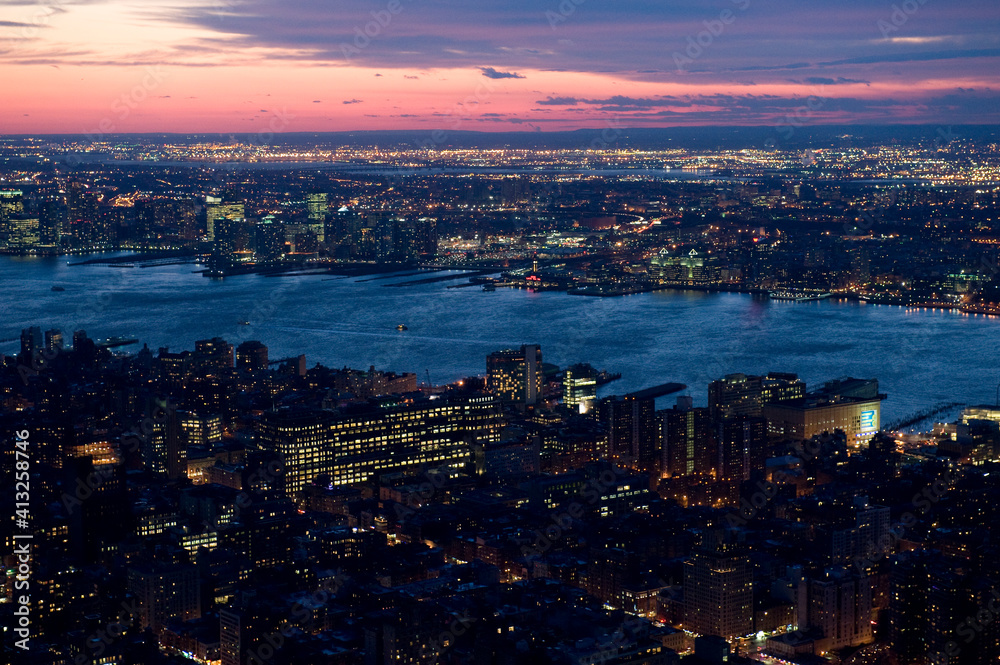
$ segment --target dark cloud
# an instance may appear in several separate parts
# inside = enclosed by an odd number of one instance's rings
[[[540,105],[551,106],[571,106],[580,103],[582,100],[572,97],[555,97],[550,96],[543,100],[535,102]]]
[[[693,58],[699,72],[710,74],[733,70],[760,71],[816,67],[851,56],[851,61],[902,62],[921,45],[893,37],[947,39],[969,49],[962,58],[995,48],[994,34],[1000,33],[1000,13],[996,13],[996,0],[943,0],[922,4],[902,29],[885,37],[877,25],[892,20],[893,7],[868,0],[843,0],[837,3],[804,3],[799,0],[773,0],[748,7],[726,0],[695,2],[688,0],[617,0],[613,3],[588,3],[552,26],[537,0],[481,0],[457,10],[453,0],[429,0],[403,5],[403,12],[384,27],[373,21],[372,13],[385,9],[382,0],[332,3],[327,0],[242,0],[220,21],[218,0],[202,0],[203,5],[155,9],[160,19],[201,27],[229,37],[212,45],[283,48],[294,58],[394,67],[463,67],[491,60],[500,72],[517,72],[526,68],[574,71],[632,72],[640,76],[660,76],[677,72],[673,54],[686,52],[690,37],[696,41],[708,22],[719,19],[720,7],[733,12],[734,20]],[[815,62],[795,62],[806,51]]]
[[[525,77],[515,72],[499,71],[492,67],[481,67],[480,70],[483,76],[492,79],[524,79]]]
[[[870,87],[870,81],[859,79],[853,79],[841,77],[834,78],[822,77],[807,77],[802,82],[812,85],[835,85],[858,84],[863,84]],[[801,82],[799,81],[793,81],[794,82]]]
[[[547,106],[574,106],[581,104],[599,106],[607,110],[616,109],[639,109],[670,106],[687,106],[691,104],[684,99],[672,96],[662,96],[654,98],[637,98],[618,95],[607,98],[599,99],[586,99],[574,97],[550,97],[534,102],[540,105]]]
[[[953,50],[913,52],[890,54],[878,54],[810,63],[777,64],[768,66],[755,66],[735,68],[727,71],[737,72],[758,71],[775,71],[808,68],[825,68],[848,65],[862,65],[932,61],[941,60],[990,58],[1000,58],[1000,49],[970,49],[968,50]]]
[[[891,98],[873,99],[856,97],[794,96],[735,94],[691,95],[645,99],[618,96],[604,99],[588,99],[577,97],[549,98],[538,103],[548,104],[548,108],[532,109],[536,112],[548,113],[556,101],[564,102],[562,111],[586,117],[594,111],[613,113],[616,120],[629,126],[661,126],[665,124],[721,124],[789,126],[790,121],[800,125],[840,124],[847,118],[861,122],[884,123],[911,122],[925,117],[954,118],[958,114],[972,122],[990,122],[1000,104],[1000,91],[987,90],[977,91],[956,89],[954,93],[916,98]],[[536,118],[534,122],[565,121],[569,118]]]
[[[1000,57],[1000,48],[985,49],[951,50],[893,54],[881,54],[869,56],[862,56],[820,63],[824,66],[829,66],[849,64],[861,64],[919,62],[938,60],[945,60]]]
[[[15,21],[0,20],[0,27],[21,28],[30,28],[32,29],[42,27],[49,27],[43,24],[39,25],[35,25],[30,23]]]

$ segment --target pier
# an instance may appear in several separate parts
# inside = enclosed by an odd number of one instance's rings
[[[649,399],[663,396],[678,392],[687,388],[686,384],[676,383],[665,383],[630,393],[625,396],[640,399]]]

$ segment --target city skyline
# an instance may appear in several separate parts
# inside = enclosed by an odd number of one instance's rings
[[[0,492],[7,510],[0,539],[0,655],[12,665],[998,665],[1000,657],[1000,94],[999,0],[263,0],[11,0],[0,3],[0,311]]]

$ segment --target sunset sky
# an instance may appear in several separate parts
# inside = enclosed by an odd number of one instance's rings
[[[1000,104],[1000,2],[992,0],[584,0],[179,0],[163,3],[117,0],[56,0],[35,2],[0,3],[0,133],[337,131],[363,129],[556,130],[586,127],[642,127],[684,125],[769,125],[795,118],[801,123],[997,123]]]

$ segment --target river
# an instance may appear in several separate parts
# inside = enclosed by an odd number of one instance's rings
[[[0,257],[0,277],[6,293],[0,305],[0,339],[11,340],[29,325],[62,329],[68,339],[72,330],[84,328],[92,338],[132,336],[156,348],[186,349],[198,339],[220,336],[236,344],[249,338],[265,342],[273,359],[305,353],[308,363],[413,372],[438,384],[485,373],[485,356],[494,349],[539,342],[545,361],[563,366],[581,361],[624,375],[601,391],[621,393],[671,381],[687,384],[696,404],[705,404],[707,382],[728,373],[796,372],[810,387],[839,376],[876,377],[889,399],[883,404],[883,422],[895,420],[943,402],[993,403],[1000,378],[1000,319],[987,316],[828,300],[802,303],[761,300],[745,294],[664,291],[614,298],[597,298],[501,289],[487,294],[475,287],[449,289],[450,281],[393,288],[385,285],[417,278],[403,277],[374,280],[369,277],[333,278],[326,276],[267,277],[250,275],[211,280],[193,272],[195,265],[136,268],[68,265],[67,258]],[[16,354],[17,340],[0,344],[0,353]],[[53,293],[53,284],[66,289]]]

